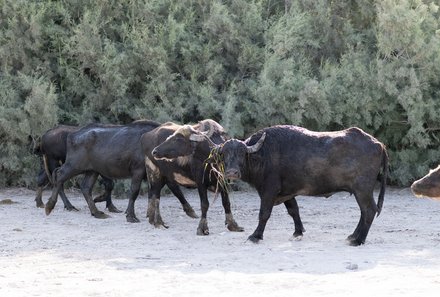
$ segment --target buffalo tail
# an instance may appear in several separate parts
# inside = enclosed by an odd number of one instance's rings
[[[377,208],[378,208],[377,212],[377,216],[379,216],[381,212],[384,200],[385,191],[387,176],[388,175],[389,161],[387,152],[385,146],[383,146],[382,151],[382,168],[381,187],[380,192],[378,197]]]
[[[52,176],[48,167],[47,157],[46,154],[43,154],[43,161],[45,172],[49,180],[52,185],[54,184],[53,181]]]

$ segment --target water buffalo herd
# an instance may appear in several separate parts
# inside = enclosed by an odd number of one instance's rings
[[[33,151],[42,157],[42,168],[38,176],[36,202],[37,207],[44,207],[47,215],[51,213],[60,194],[66,210],[76,210],[64,193],[64,183],[76,175],[83,175],[80,187],[92,215],[97,218],[109,217],[95,206],[96,202],[105,201],[109,212],[121,212],[112,204],[111,193],[116,179],[131,179],[131,185],[128,204],[125,214],[128,222],[139,222],[134,209],[135,201],[139,194],[142,180],[149,184],[147,215],[149,222],[155,226],[167,227],[160,214],[160,190],[166,185],[177,198],[186,214],[194,219],[198,217],[179,187],[197,188],[201,204],[201,216],[196,235],[209,235],[207,215],[209,207],[208,190],[220,193],[225,215],[225,225],[229,231],[244,231],[233,218],[227,184],[229,180],[239,179],[252,185],[256,190],[260,198],[259,222],[257,228],[247,239],[255,243],[262,240],[265,227],[274,206],[283,203],[294,222],[294,237],[301,237],[305,231],[300,217],[298,205],[295,197],[299,195],[328,197],[337,192],[344,191],[354,195],[360,209],[360,220],[354,231],[347,239],[350,245],[357,246],[364,243],[375,216],[380,214],[383,205],[388,168],[388,156],[385,146],[375,138],[358,128],[329,132],[315,132],[297,126],[281,125],[265,128],[253,134],[246,140],[230,139],[222,126],[213,120],[207,119],[193,125],[181,125],[169,122],[162,124],[147,120],[138,120],[126,125],[92,124],[81,127],[61,125],[47,131]],[[440,166],[412,185],[413,194],[440,198]],[[99,176],[105,192],[93,200],[92,189]],[[42,200],[43,187],[52,184],[52,193],[45,206]],[[377,203],[373,196],[374,188],[378,180],[380,185]]]

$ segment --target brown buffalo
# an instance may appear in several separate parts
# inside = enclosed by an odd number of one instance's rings
[[[426,175],[412,184],[411,187],[412,192],[417,196],[425,196],[431,198],[440,199],[440,166],[432,170]]]
[[[142,144],[146,159],[146,167],[150,184],[149,199],[149,215],[150,221],[156,221],[155,224],[163,224],[158,207],[161,190],[165,183],[176,184],[191,188],[197,188],[200,198],[202,215],[197,230],[197,235],[208,235],[209,231],[207,219],[207,213],[209,206],[207,190],[215,191],[217,187],[217,179],[212,170],[211,165],[205,163],[211,152],[211,145],[220,144],[226,140],[223,127],[215,121],[208,119],[191,126],[187,125],[182,126],[172,123],[166,123],[142,136]],[[219,188],[225,213],[225,224],[230,231],[243,231],[243,228],[236,223],[232,215],[229,196],[226,190],[220,186]]]

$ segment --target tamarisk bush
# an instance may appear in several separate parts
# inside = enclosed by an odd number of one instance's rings
[[[32,145],[44,131],[58,124],[83,125],[92,122],[125,124],[136,119],[147,118],[159,121],[195,122],[204,118],[212,118],[222,124],[232,136],[244,138],[259,128],[277,124],[295,124],[315,130],[334,130],[357,126],[372,134],[388,146],[391,162],[389,183],[405,186],[439,163],[440,101],[440,13],[437,1],[427,0],[338,1],[278,0],[100,0],[54,1],[0,0],[0,186],[30,186],[34,184],[39,161],[32,153]]]

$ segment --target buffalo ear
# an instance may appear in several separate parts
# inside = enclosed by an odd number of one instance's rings
[[[264,132],[260,138],[255,144],[251,146],[247,146],[247,153],[254,153],[258,151],[261,147],[264,141],[266,136],[266,132]]]

